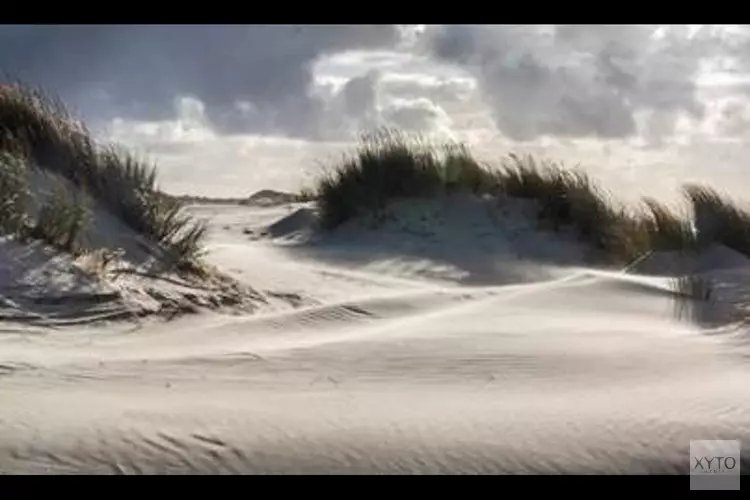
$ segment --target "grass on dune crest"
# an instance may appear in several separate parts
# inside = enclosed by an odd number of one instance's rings
[[[555,230],[567,227],[573,228],[581,240],[618,262],[626,262],[636,257],[642,249],[643,237],[639,238],[632,217],[620,206],[582,170],[565,168],[562,164],[547,161],[539,162],[530,156],[522,157],[511,154],[496,171],[501,191],[506,197],[536,200],[538,207],[537,218]]]
[[[5,152],[0,152],[0,234],[19,234],[25,222],[25,210],[30,197],[26,168],[23,162],[17,157]]]
[[[626,227],[630,220],[583,172],[568,169],[550,162],[537,163],[533,157],[520,157],[512,155],[498,167],[484,164],[477,160],[465,146],[453,144],[432,145],[423,140],[386,129],[364,139],[356,152],[321,177],[317,185],[316,198],[325,228],[332,228],[361,214],[377,212],[385,208],[388,202],[399,198],[426,197],[453,192],[467,192],[479,195],[532,199],[539,203],[538,217],[556,229],[570,225],[593,246],[614,254],[627,249],[629,253],[621,258],[626,259],[636,252],[626,240],[630,234]]]
[[[693,221],[698,237],[698,243],[718,242],[744,255],[750,255],[750,212],[738,207],[736,203],[709,187],[697,185],[687,185],[684,190],[687,199],[692,209]]]
[[[41,240],[49,245],[77,256],[83,250],[82,231],[88,223],[91,215],[84,201],[73,192],[66,188],[62,182],[58,182],[39,209],[33,224],[23,229],[20,234],[24,238]]]
[[[364,139],[355,156],[346,159],[338,166],[319,180],[317,187],[317,195],[324,223],[327,227],[332,228],[359,214],[382,210],[388,201],[395,198],[426,196],[435,195],[443,184],[441,177],[441,164],[434,151],[417,140],[410,139],[396,132],[382,131]]]
[[[132,229],[157,245],[179,268],[197,270],[206,227],[185,214],[182,203],[162,193],[157,187],[155,168],[114,147],[97,145],[83,124],[75,120],[62,103],[35,88],[17,84],[0,86],[0,151],[3,155],[0,177],[0,195],[4,201],[0,207],[0,231],[13,234],[23,227],[28,236],[36,237],[65,250],[71,250],[75,238],[72,234],[62,238],[60,234],[81,231],[85,225],[85,217],[74,209],[75,201],[67,199],[59,192],[48,208],[40,210],[36,220],[25,220],[24,204],[29,197],[29,186],[22,170],[34,168],[60,176],[85,193]]]
[[[598,251],[612,264],[626,264],[651,251],[693,251],[704,245],[718,242],[750,257],[750,214],[709,188],[701,186],[688,186],[684,189],[689,211],[674,211],[656,200],[646,198],[637,210],[629,210],[597,185],[585,172],[548,161],[539,161],[530,156],[522,157],[511,154],[497,165],[486,165],[475,159],[465,146],[453,144],[431,144],[422,139],[390,130],[382,130],[364,137],[356,151],[321,176],[310,196],[316,200],[324,227],[332,229],[348,220],[364,214],[381,212],[392,200],[414,197],[427,197],[459,191],[496,197],[518,198],[536,200],[538,207],[537,218],[554,230],[571,227],[580,239]]]
[[[656,251],[660,250],[685,252],[697,249],[697,237],[694,227],[692,216],[688,213],[678,213],[655,200],[651,198],[644,198],[645,212],[635,223],[637,225],[636,234],[642,233],[644,242],[647,249]]]

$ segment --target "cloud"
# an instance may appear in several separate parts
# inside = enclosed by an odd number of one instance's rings
[[[721,43],[717,43],[717,35],[687,28],[647,26],[447,26],[426,28],[419,48],[437,58],[460,66],[475,76],[498,128],[512,139],[524,141],[547,135],[563,137],[594,137],[604,139],[619,139],[645,134],[655,141],[672,132],[679,116],[685,115],[701,120],[704,106],[696,96],[696,80],[703,58],[721,53]],[[636,119],[637,112],[648,111],[649,121],[641,127]]]
[[[364,130],[376,128],[383,125],[380,109],[380,97],[379,87],[380,75],[378,71],[374,70],[361,75],[353,77],[345,81],[324,100],[324,109],[320,112],[319,138],[324,140],[349,139],[354,139]]]
[[[223,135],[217,134],[203,112],[205,106],[193,97],[178,97],[174,103],[178,118],[158,121],[141,121],[117,118],[109,122],[103,133],[107,138],[132,150],[143,159],[157,162],[161,187],[170,192],[217,196],[246,196],[259,189],[270,188],[294,191],[298,189],[319,172],[319,162],[334,159],[333,155],[344,151],[349,144],[336,142],[312,141],[271,135],[243,134]]]
[[[411,99],[424,97],[447,104],[459,104],[466,103],[477,91],[475,79],[467,76],[438,77],[422,73],[397,73],[383,76],[382,80],[384,91],[396,97]]]
[[[652,186],[681,183],[683,176],[718,176],[716,162],[725,163],[726,184],[741,188],[750,126],[750,28],[737,26],[219,26],[0,26],[0,70],[51,89],[81,112],[96,131],[159,160],[162,181],[172,190],[217,194],[244,194],[263,187],[293,188],[322,160],[364,131],[385,125],[428,134],[445,134],[469,142],[489,159],[525,148],[574,164],[580,161],[611,173],[618,191],[627,180],[635,192]]]
[[[405,91],[404,80],[399,80],[394,89],[392,75],[379,69],[374,69],[360,75],[352,77],[337,87],[325,101],[326,105],[321,114],[322,119],[319,128],[324,139],[333,140],[344,138],[353,140],[365,133],[381,127],[392,127],[428,135],[435,133],[448,134],[452,121],[444,109],[424,94],[449,94],[445,89],[435,89],[434,82],[425,83],[419,81],[406,83],[414,92]]]
[[[409,132],[422,133],[426,135],[433,134],[450,135],[452,120],[441,107],[425,97],[414,99],[401,99],[393,100],[383,111],[383,116],[388,125]]]
[[[729,139],[734,139],[747,138],[750,134],[750,100],[742,96],[734,96],[720,102],[715,109],[714,126],[716,131],[716,135]]]
[[[176,95],[190,95],[202,102],[207,116],[221,133],[268,133],[302,137],[315,137],[320,113],[325,104],[309,91],[313,82],[311,67],[317,59],[327,54],[350,49],[391,48],[399,42],[402,30],[388,25],[324,26],[46,26],[0,27],[0,70],[33,83],[42,85],[60,95],[88,118],[107,120],[117,116],[144,121],[157,121],[174,118],[172,102]],[[248,114],[236,105],[239,101],[251,105],[254,112]]]

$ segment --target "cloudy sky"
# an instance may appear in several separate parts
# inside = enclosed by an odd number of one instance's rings
[[[489,160],[513,152],[533,152],[593,171],[606,187],[625,198],[641,193],[668,196],[684,181],[707,181],[741,195],[750,184],[744,161],[750,152],[750,27],[722,25],[638,26],[388,26],[0,26],[0,72],[42,86],[60,95],[100,136],[129,146],[158,163],[163,187],[171,191],[213,195],[245,195],[264,187],[294,189],[340,155],[360,133],[384,125],[472,144],[479,156]]]

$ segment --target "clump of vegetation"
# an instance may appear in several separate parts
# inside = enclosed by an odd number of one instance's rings
[[[40,240],[57,249],[76,254],[82,249],[80,239],[88,220],[88,211],[84,200],[79,199],[66,189],[64,183],[59,179],[50,195],[44,200],[35,200],[29,186],[29,170],[23,160],[4,152],[0,154],[0,194],[2,198],[0,202],[0,234],[13,234],[24,240],[31,239]]]
[[[538,207],[537,217],[554,230],[571,227],[579,237],[613,264],[625,264],[653,251],[696,251],[703,245],[718,243],[750,256],[750,214],[706,187],[687,186],[685,192],[691,211],[687,213],[678,213],[652,199],[645,199],[643,208],[635,211],[628,210],[595,184],[585,172],[548,161],[539,162],[530,156],[520,157],[512,154],[498,166],[485,165],[476,160],[464,145],[437,145],[390,130],[384,130],[365,137],[356,151],[318,179],[316,189],[306,194],[317,202],[324,227],[331,229],[356,216],[382,212],[390,201],[401,198],[424,197],[459,191],[488,196],[536,200]]]
[[[171,256],[178,267],[197,268],[206,227],[185,214],[182,202],[161,192],[157,187],[155,168],[111,146],[101,147],[94,142],[85,126],[74,119],[61,103],[37,89],[21,85],[0,86],[0,152],[6,156],[64,178],[141,235],[152,241],[167,255]],[[31,234],[47,241],[61,243],[65,249],[73,239],[70,231],[81,229],[84,219],[80,214],[67,210],[64,215],[51,213],[65,203],[58,197],[48,209],[41,211],[39,220]],[[26,192],[12,169],[13,162],[3,161],[5,171],[0,174],[0,195],[3,200],[15,200],[2,203],[0,219],[1,230],[13,233],[23,215],[22,207]]]
[[[30,196],[28,184],[27,170],[22,161],[6,152],[0,152],[0,234],[17,234],[21,229],[25,221],[26,209]]]
[[[381,131],[371,136],[366,137],[356,154],[323,176],[318,183],[316,196],[322,215],[323,222],[326,227],[332,228],[357,215],[368,212],[377,212],[385,208],[386,203],[392,199],[402,197],[428,196],[437,192],[443,183],[441,172],[442,165],[432,150],[394,131]]]
[[[88,223],[90,214],[84,201],[78,198],[60,182],[55,185],[51,194],[39,209],[36,219],[31,225],[24,229],[25,236],[43,241],[51,246],[77,256],[82,251],[82,231]]]
[[[690,185],[685,187],[685,193],[691,207],[698,243],[706,245],[714,242],[722,244],[740,253],[750,256],[750,213],[740,208],[726,197],[722,197],[717,191],[704,186]]]
[[[697,237],[692,219],[689,214],[678,214],[650,197],[643,200],[646,207],[646,212],[639,221],[639,230],[645,234],[648,250],[682,251],[681,252],[693,251],[697,249]]]
[[[497,174],[501,192],[508,197],[536,200],[538,207],[538,218],[549,223],[555,231],[567,226],[573,228],[581,239],[618,261],[628,261],[635,257],[640,250],[634,222],[624,208],[619,206],[583,172],[575,169],[566,169],[562,165],[549,162],[537,163],[533,157],[522,158],[511,154],[510,159],[506,161]]]
[[[390,200],[401,198],[426,197],[449,192],[466,191],[478,194],[499,194],[501,180],[497,172],[479,163],[464,146],[453,144],[434,146],[417,137],[409,136],[394,130],[385,129],[365,137],[354,155],[346,158],[341,164],[328,171],[318,182],[316,189],[307,191],[306,198],[317,200],[325,227],[332,228],[360,214],[382,211]]]
[[[631,222],[624,210],[616,207],[600,189],[582,172],[567,170],[550,162],[538,165],[532,157],[521,158],[513,155],[499,168],[481,164],[463,145],[448,144],[437,146],[391,131],[382,131],[366,138],[354,155],[321,177],[317,186],[316,198],[325,227],[332,228],[360,214],[381,211],[389,201],[399,198],[431,196],[441,193],[466,192],[482,195],[503,196],[537,200],[539,207],[538,217],[548,222],[556,229],[566,226],[573,226],[580,235],[595,247],[613,253],[628,247],[626,260],[635,252],[627,242]]]

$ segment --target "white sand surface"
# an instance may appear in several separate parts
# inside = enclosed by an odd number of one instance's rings
[[[738,439],[750,445],[750,337],[738,323],[700,322],[701,308],[716,312],[722,305],[711,302],[691,307],[674,293],[674,270],[659,262],[670,256],[651,256],[629,273],[591,269],[582,264],[585,253],[571,238],[538,229],[518,203],[493,212],[482,199],[455,199],[399,204],[379,228],[359,219],[324,237],[312,227],[308,204],[267,207],[198,206],[195,213],[211,218],[210,261],[259,293],[265,302],[252,312],[232,315],[206,312],[169,321],[122,322],[43,326],[8,320],[0,322],[0,473],[470,473],[687,473],[690,439]],[[733,282],[714,301],[740,297],[749,262],[716,249],[717,266],[708,257],[697,271],[719,285]]]

